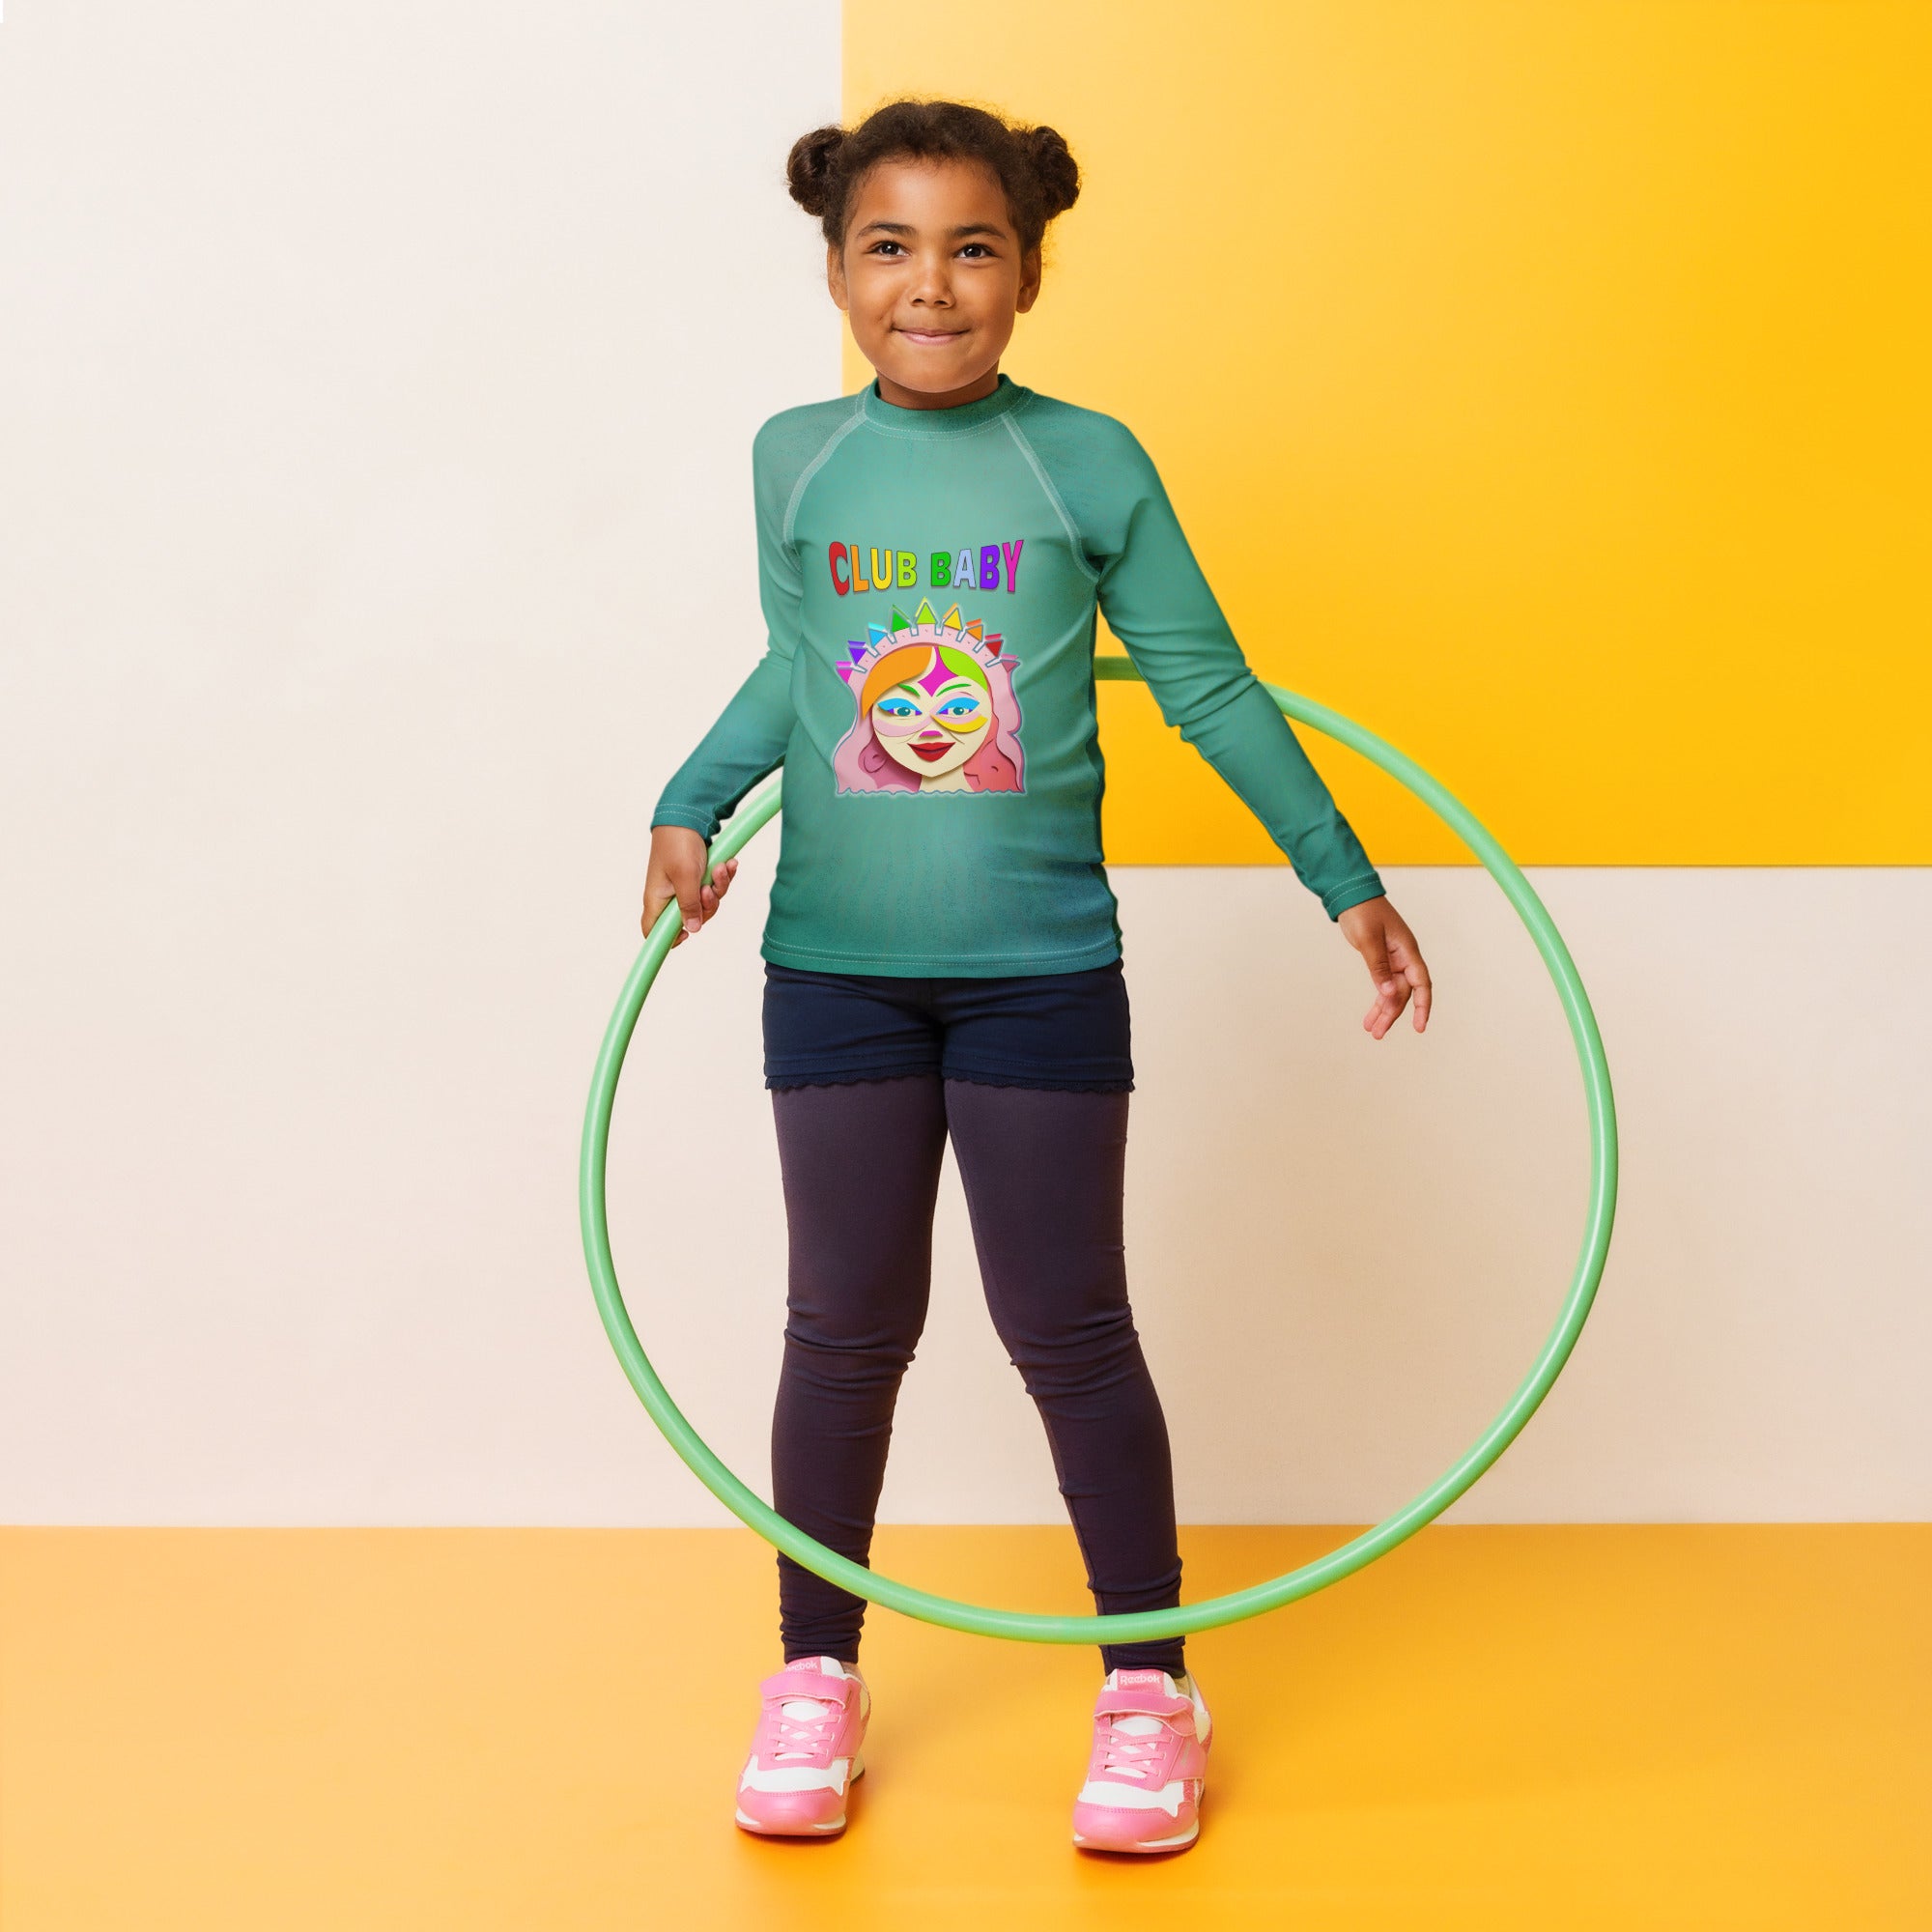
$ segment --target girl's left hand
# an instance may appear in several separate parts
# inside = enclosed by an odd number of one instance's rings
[[[1377,1040],[1383,1037],[1413,998],[1413,1030],[1419,1034],[1426,1029],[1432,1003],[1432,981],[1413,933],[1386,897],[1378,896],[1344,910],[1337,920],[1344,935],[1363,957],[1376,990],[1376,998],[1362,1023]]]

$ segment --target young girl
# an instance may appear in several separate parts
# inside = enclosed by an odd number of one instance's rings
[[[753,466],[766,652],[663,795],[654,815],[643,926],[675,895],[689,938],[718,910],[736,865],[706,870],[706,843],[754,781],[784,766],[782,837],[765,936],[764,1036],[789,1231],[788,1324],[773,1431],[774,1502],[786,1519],[855,1561],[867,1562],[896,1392],[925,1317],[935,1189],[949,1137],[960,1168],[991,1317],[1040,1412],[1098,1610],[1117,1614],[1176,1605],[1180,1586],[1168,1437],[1129,1309],[1122,1250],[1122,1180],[1131,1062],[1120,929],[1102,861],[1093,662],[1097,606],[1173,724],[1250,806],[1368,965],[1376,995],[1363,1024],[1380,1039],[1410,1002],[1421,1032],[1432,993],[1417,945],[1297,740],[1251,671],[1193,557],[1149,456],[1121,422],[1020,386],[998,368],[1016,320],[1038,297],[1043,228],[1076,200],[1079,174],[1062,137],[953,102],[900,100],[857,127],[807,133],[788,157],[791,195],[824,226],[829,287],[877,379],[860,393],[781,412],[757,433]],[[779,1557],[783,1669],[761,1684],[762,1710],[735,1799],[737,1824],[755,1833],[820,1836],[842,1831],[870,1700],[856,1667],[865,1602]],[[1178,1640],[1106,1645],[1088,1776],[1073,1804],[1074,1844],[1118,1852],[1176,1851],[1196,1838],[1210,1720]]]

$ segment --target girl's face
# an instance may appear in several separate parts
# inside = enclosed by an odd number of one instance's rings
[[[1016,315],[1032,308],[1041,280],[1038,250],[1022,257],[1003,189],[991,170],[979,162],[890,160],[874,166],[862,182],[849,213],[843,247],[828,247],[828,283],[835,301],[847,313],[854,340],[878,374],[882,398],[902,408],[952,407],[991,393],[997,385],[998,364],[1013,331]]]
[[[961,768],[983,742],[991,715],[987,693],[980,684],[950,669],[935,651],[930,668],[922,675],[893,687],[874,703],[869,717],[879,743],[893,760],[926,781],[946,776]]]

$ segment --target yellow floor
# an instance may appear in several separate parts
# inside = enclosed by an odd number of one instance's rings
[[[1083,1858],[1065,1840],[1095,1671],[1089,1653],[965,1639],[876,1612],[867,1661],[877,1707],[850,1833],[829,1845],[757,1842],[730,1827],[730,1794],[769,1647],[769,1554],[743,1532],[11,1530],[0,1535],[0,1925],[8,1932],[611,1928],[1199,1928],[1803,1927],[1807,1932],[1932,1927],[1931,1526],[1437,1528],[1363,1576],[1295,1608],[1196,1642],[1195,1662],[1218,1722],[1204,1836],[1187,1856],[1149,1864]],[[1061,1531],[898,1529],[881,1539],[886,1567],[942,1589],[1039,1607],[1073,1606],[1067,1539]],[[1324,1530],[1209,1529],[1185,1539],[1194,1594],[1271,1575],[1336,1540]]]

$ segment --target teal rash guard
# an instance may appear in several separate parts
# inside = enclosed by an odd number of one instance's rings
[[[1186,541],[1151,458],[1121,421],[1037,393],[1002,375],[992,395],[957,408],[917,412],[884,402],[876,388],[776,414],[754,438],[753,473],[765,653],[662,796],[651,823],[688,827],[708,839],[755,781],[783,765],[781,841],[762,950],[765,959],[803,970],[906,977],[1054,974],[1104,966],[1122,953],[1117,905],[1102,864],[1102,783],[1093,668],[1098,610],[1144,676],[1167,722],[1201,752],[1257,815],[1331,918],[1384,890],[1367,856],[1298,741],[1248,666]]]

